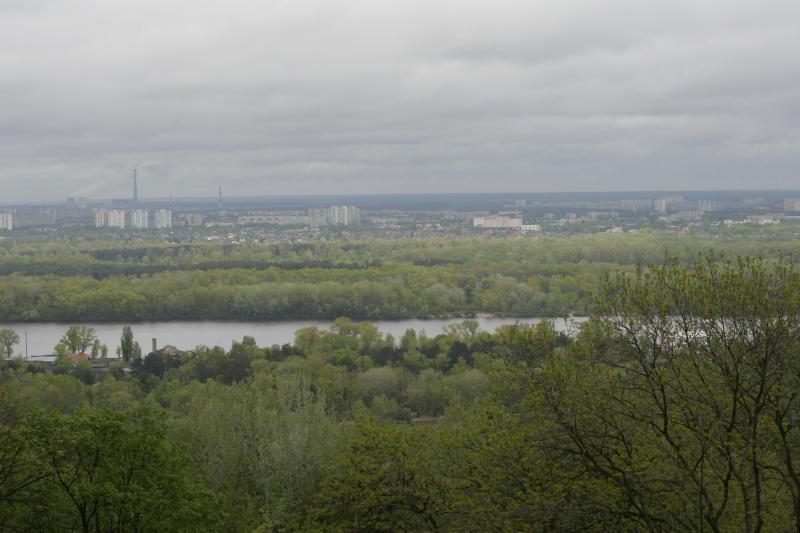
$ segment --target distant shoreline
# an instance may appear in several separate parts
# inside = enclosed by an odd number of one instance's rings
[[[328,322],[332,323],[341,318],[346,318],[355,323],[390,322],[451,320],[465,320],[493,319],[504,320],[508,319],[531,320],[540,320],[547,319],[560,320],[566,317],[562,316],[548,315],[513,315],[486,313],[476,313],[472,314],[430,315],[413,316],[398,318],[357,318],[342,316],[328,319],[324,318],[291,318],[271,320],[261,320],[230,318],[163,318],[151,320],[133,320],[129,321],[90,319],[79,321],[62,321],[36,320],[24,321],[0,319],[0,327],[5,326],[9,327],[31,325],[61,325],[66,326],[91,324],[114,325],[141,325],[167,323],[204,323],[208,322],[223,323],[245,323],[271,325],[308,322]],[[565,318],[582,320],[588,319],[591,315],[575,314],[570,314]]]

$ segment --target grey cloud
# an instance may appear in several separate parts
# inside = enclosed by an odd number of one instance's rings
[[[271,0],[267,2],[162,0],[108,2],[101,0],[0,0],[0,182],[7,193],[0,201],[59,200],[74,192],[102,198],[129,194],[130,169],[140,167],[145,196],[211,195],[222,182],[227,194],[408,192],[411,187],[424,191],[503,191],[710,188],[797,188],[800,135],[800,65],[799,3],[779,0],[762,2],[684,1],[495,1]]]

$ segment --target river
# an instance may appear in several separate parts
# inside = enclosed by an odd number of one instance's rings
[[[312,321],[247,322],[237,321],[165,321],[156,322],[130,323],[135,337],[146,354],[150,350],[153,338],[157,339],[158,348],[170,344],[182,349],[190,349],[200,345],[230,347],[233,340],[240,341],[243,336],[253,336],[258,345],[264,346],[293,342],[295,331],[306,326],[330,327],[330,321]],[[16,347],[16,352],[25,355],[27,333],[27,354],[31,356],[53,354],[53,349],[70,324],[50,323],[0,323],[0,328],[13,328],[20,337],[20,342]],[[422,330],[432,336],[441,333],[447,325],[463,321],[463,319],[411,319],[391,321],[371,321],[384,333],[390,333],[397,339],[408,329],[413,328],[418,332]],[[84,324],[95,328],[98,338],[109,347],[109,356],[114,358],[124,324],[120,323],[89,324]],[[536,323],[542,320],[538,318],[477,318],[480,328],[487,331],[494,331],[498,326],[516,323]],[[567,327],[563,319],[555,319],[556,327],[563,330]],[[586,320],[579,317],[576,322]]]

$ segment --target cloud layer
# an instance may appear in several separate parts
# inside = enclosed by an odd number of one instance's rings
[[[193,0],[0,0],[0,202],[62,199],[68,195],[103,197],[129,195],[131,169],[139,167],[144,196],[214,195],[218,183],[231,195],[410,192],[445,192],[735,188],[799,188],[800,166],[800,4],[795,1],[526,1],[244,0],[213,1]]]

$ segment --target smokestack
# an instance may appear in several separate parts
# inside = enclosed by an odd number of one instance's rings
[[[137,173],[137,169],[134,169],[133,176],[133,200],[134,202],[138,202],[138,186]]]
[[[222,187],[220,184],[219,189],[219,194],[218,209],[221,210],[222,208]]]
[[[156,338],[152,338],[152,351],[153,353],[157,352],[157,340]]]

